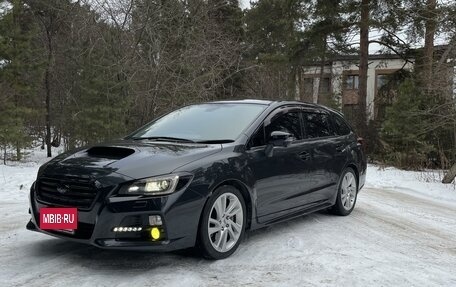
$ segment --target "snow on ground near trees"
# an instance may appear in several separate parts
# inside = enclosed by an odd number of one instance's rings
[[[391,189],[414,196],[419,196],[430,199],[446,201],[456,203],[456,184],[442,184],[441,181],[444,175],[443,171],[423,171],[418,172],[401,170],[391,167],[384,168],[372,165],[369,165],[367,174],[366,187],[371,188]]]
[[[38,163],[24,163],[14,166],[0,166],[0,286],[226,286],[427,286],[456,286],[455,268],[456,264],[456,191],[453,185],[439,184],[440,173],[430,172],[411,172],[388,168],[382,169],[369,165],[367,183],[359,195],[356,208],[349,217],[332,216],[324,212],[316,213],[248,233],[237,252],[230,258],[220,261],[207,261],[189,252],[180,252],[159,254],[112,251],[69,242],[25,230],[25,225],[28,220],[28,191],[35,178],[38,167]]]

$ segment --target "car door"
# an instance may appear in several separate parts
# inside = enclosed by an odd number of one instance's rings
[[[315,202],[324,202],[333,197],[336,190],[340,172],[345,163],[344,146],[335,135],[332,124],[330,115],[325,111],[314,109],[308,109],[303,111],[304,133],[305,140],[308,144],[308,147],[311,159],[310,162],[313,168],[312,175],[312,181],[310,184],[312,191],[311,200]]]
[[[259,222],[264,222],[280,216],[299,208],[308,203],[306,199],[308,193],[310,177],[308,173],[312,171],[312,167],[309,162],[310,158],[309,154],[308,145],[303,140],[302,120],[301,109],[298,107],[290,107],[286,108],[281,108],[272,113],[264,122],[251,140],[252,144],[247,152],[249,159],[249,166],[256,181],[254,186],[256,193],[256,211]],[[272,156],[267,156],[265,150],[270,134],[274,131],[282,131],[292,134],[294,138],[293,142],[287,147],[274,147]]]

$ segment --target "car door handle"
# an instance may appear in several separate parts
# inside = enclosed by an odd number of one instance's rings
[[[340,145],[336,146],[336,152],[339,152],[340,153],[344,151],[345,149],[344,145]]]
[[[310,158],[310,154],[308,152],[302,151],[304,152],[299,153],[299,157],[303,160],[309,160]]]

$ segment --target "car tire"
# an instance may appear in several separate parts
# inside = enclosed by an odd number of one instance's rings
[[[334,214],[342,216],[346,216],[350,214],[353,210],[356,204],[358,189],[358,182],[356,174],[352,168],[346,168],[342,174],[341,179],[340,177],[338,188],[336,202],[334,206],[329,210]]]
[[[204,257],[213,260],[223,259],[228,257],[235,252],[243,238],[245,230],[246,220],[247,215],[245,203],[242,194],[235,188],[231,186],[222,186],[217,188],[206,204],[202,214],[199,230],[199,247]]]

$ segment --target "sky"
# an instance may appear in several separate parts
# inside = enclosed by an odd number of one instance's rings
[[[240,7],[243,9],[250,8],[250,0],[240,0],[239,3],[240,3]]]

